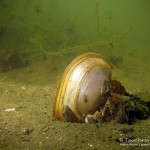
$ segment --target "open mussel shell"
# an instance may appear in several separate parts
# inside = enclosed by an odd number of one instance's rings
[[[93,114],[102,107],[103,107],[106,102],[106,98],[108,93],[109,93],[110,85],[109,85],[111,77],[111,65],[101,56],[97,54],[93,53],[87,53],[81,55],[72,61],[63,74],[57,90],[56,98],[54,108],[54,117],[55,117],[59,120],[65,121],[74,122],[84,121],[86,115],[91,114]]]

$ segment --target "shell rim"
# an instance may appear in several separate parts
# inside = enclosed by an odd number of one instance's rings
[[[76,66],[81,62],[89,58],[100,58],[104,60],[108,66],[110,70],[112,69],[112,65],[108,62],[106,58],[105,58],[99,54],[90,52],[82,54],[79,56],[78,56],[73,60],[72,60],[63,73],[58,83],[58,86],[56,94],[55,99],[54,105],[53,116],[59,120],[63,121],[63,117],[62,112],[63,108],[61,108],[61,112],[59,108],[58,110],[59,107],[57,103],[58,100],[59,102],[59,94],[62,90],[66,79],[65,78],[69,71],[74,65],[74,67]],[[80,119],[78,120],[82,119],[79,113],[77,117]]]

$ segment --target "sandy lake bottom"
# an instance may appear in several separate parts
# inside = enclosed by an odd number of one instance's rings
[[[58,81],[66,65],[73,58],[69,58],[61,68],[61,72],[57,67],[51,67],[51,62],[49,61],[41,62],[27,67],[6,72],[0,73],[0,150],[17,150],[21,149],[26,150],[31,150],[35,149],[44,150],[72,150],[76,149],[81,150],[81,149],[98,150],[108,149],[112,150],[121,149],[150,149],[150,119],[144,120],[137,120],[133,125],[121,124],[117,123],[114,121],[108,123],[98,124],[72,123],[60,122],[53,118],[53,108]],[[142,62],[143,58],[137,57],[137,53],[130,52],[125,55],[122,53],[116,56],[121,56],[124,55],[123,60],[118,66],[113,69],[113,79],[118,79],[130,93],[135,94],[146,100],[150,100],[150,78],[149,80],[150,70],[149,63]],[[108,53],[102,51],[102,54],[108,57]],[[59,62],[65,60],[58,58]],[[5,111],[8,109],[12,109],[12,111]]]

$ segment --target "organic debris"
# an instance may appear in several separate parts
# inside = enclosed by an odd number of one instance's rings
[[[123,62],[123,57],[119,56],[115,56],[111,55],[110,57],[109,55],[109,59],[110,63],[111,63],[117,67],[119,68],[119,67]]]
[[[111,84],[113,85],[114,82],[115,86],[112,86],[113,88],[111,92],[112,92],[106,103],[103,108],[100,108],[100,111],[96,111],[93,115],[91,114],[87,115],[85,119],[85,122],[89,123],[104,122],[108,122],[112,120],[116,120],[117,122],[122,123],[132,124],[134,123],[136,119],[142,119],[140,120],[146,119],[149,117],[150,113],[150,103],[144,101],[138,97],[132,95],[126,92],[123,86],[119,82],[114,80]]]

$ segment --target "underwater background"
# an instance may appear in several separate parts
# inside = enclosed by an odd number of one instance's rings
[[[60,70],[66,62],[66,65],[77,55],[81,53],[88,52],[90,51],[99,53],[111,61],[111,63],[124,63],[128,64],[128,69],[132,71],[132,73],[138,72],[145,72],[144,75],[149,74],[149,59],[150,55],[149,51],[150,45],[150,31],[149,29],[150,25],[149,16],[150,12],[149,7],[150,3],[149,0],[131,0],[133,1],[126,0],[122,1],[116,0],[85,0],[79,1],[71,0],[42,0],[44,1],[36,0],[22,0],[18,1],[4,0],[0,0],[0,69],[2,72],[30,65],[47,59],[54,63],[48,67]],[[141,77],[137,77],[137,73],[134,77],[141,81]],[[65,58],[67,62],[58,61]],[[132,59],[132,54],[136,60]]]
[[[102,125],[78,124],[62,123],[53,119],[53,105],[59,80],[66,66],[77,56],[83,53],[90,52],[94,52],[99,54],[106,58],[113,66],[113,79],[119,80],[130,93],[138,95],[147,100],[150,98],[150,19],[150,1],[148,0],[64,0],[0,0],[0,94],[0,106],[1,112],[0,119],[1,123],[0,128],[0,149],[62,149],[92,149],[117,149],[119,148],[126,149],[127,147],[120,146],[116,141],[120,136],[125,138],[129,136],[119,132],[123,128],[132,128],[133,132],[129,133],[131,137],[150,138],[150,120],[138,122],[134,125],[129,126],[117,124],[113,122],[108,124]],[[15,112],[6,113],[3,110],[7,108],[16,108]],[[76,130],[74,134],[74,127]]]

